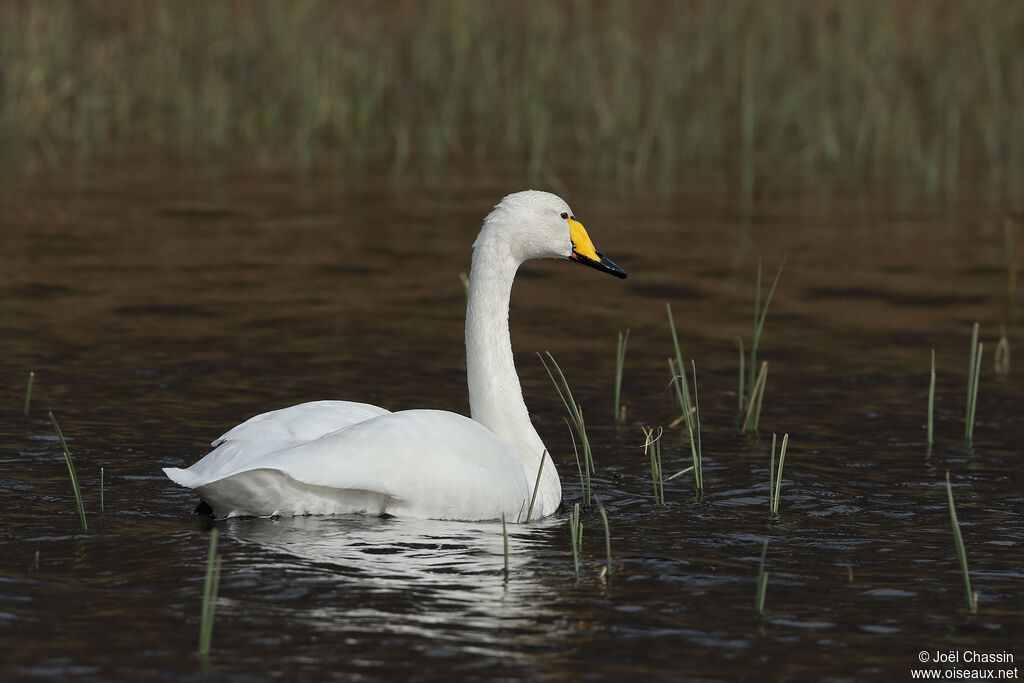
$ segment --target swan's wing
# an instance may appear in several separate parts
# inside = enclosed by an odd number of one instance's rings
[[[368,404],[348,401],[314,401],[256,415],[228,431],[210,445],[216,446],[224,442],[235,440],[260,441],[267,440],[290,439],[297,443],[310,441],[326,434],[362,421],[389,413],[386,409]]]
[[[374,417],[305,443],[263,453],[235,467],[193,467],[188,470],[164,470],[179,484],[196,489],[219,516],[321,514],[348,512],[385,513],[423,518],[458,519],[494,519],[503,513],[514,522],[528,505],[532,483],[519,456],[488,429],[464,416],[442,411],[414,410]],[[207,457],[216,456],[223,445]]]
[[[315,401],[257,415],[231,429],[212,443],[216,448],[187,470],[209,479],[245,469],[267,454],[278,452],[312,441],[325,435],[378,416],[390,414],[386,409],[363,403],[343,401]]]

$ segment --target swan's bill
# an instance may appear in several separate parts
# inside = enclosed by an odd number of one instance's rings
[[[573,260],[623,279],[627,277],[627,273],[599,251],[595,247],[583,225],[572,217],[565,218],[570,225],[570,234],[573,247],[569,259]]]

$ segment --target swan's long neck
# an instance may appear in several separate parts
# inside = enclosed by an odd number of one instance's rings
[[[519,262],[511,253],[506,242],[481,235],[474,248],[466,320],[467,374],[471,414],[472,418],[487,427],[515,450],[527,466],[532,487],[542,457],[546,457],[533,516],[552,514],[561,502],[561,485],[551,457],[544,456],[545,448],[530,420],[514,363],[509,330],[509,306],[512,286]]]

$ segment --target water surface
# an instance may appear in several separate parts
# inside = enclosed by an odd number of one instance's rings
[[[316,398],[356,399],[395,409],[429,407],[465,412],[462,272],[482,217],[511,186],[485,178],[442,191],[390,186],[379,179],[306,186],[268,176],[224,182],[144,177],[107,182],[9,187],[1,191],[0,324],[4,337],[0,483],[8,509],[0,533],[0,637],[5,678],[192,678],[204,667],[226,679],[305,678],[768,678],[847,680],[907,678],[921,650],[1009,651],[1020,659],[1024,577],[1024,435],[1019,370],[997,377],[990,352],[1007,324],[1011,349],[1021,348],[1009,304],[1001,214],[961,201],[958,215],[915,203],[801,195],[766,198],[744,217],[729,199],[694,193],[671,198],[637,197],[593,187],[568,198],[599,247],[631,273],[625,282],[565,262],[524,266],[513,293],[511,328],[527,402],[559,468],[568,503],[582,495],[561,404],[534,352],[555,353],[587,415],[597,466],[594,489],[609,511],[613,560],[611,581],[604,573],[604,535],[597,512],[585,513],[584,561],[576,584],[565,517],[510,529],[510,577],[504,580],[501,525],[347,517],[218,522],[223,568],[211,659],[205,664],[194,654],[210,522],[189,515],[196,496],[164,479],[160,467],[189,465],[227,428],[256,413]],[[698,499],[687,474],[666,484],[666,507],[655,510],[640,425],[668,425],[676,416],[668,384],[666,302],[673,306],[685,355],[697,363],[707,490]],[[758,356],[771,366],[759,438],[747,438],[736,429],[737,335],[749,346],[757,261],[767,280],[787,258]],[[979,320],[985,347],[974,448],[963,448],[963,408],[970,327]],[[951,475],[980,613],[967,616],[946,502],[945,471]],[[768,450],[771,432],[791,434],[779,520],[767,517]],[[83,535],[48,409],[56,413],[71,444],[91,528]],[[631,329],[623,393],[630,422],[619,431],[611,423],[615,337]],[[924,429],[930,351],[938,366],[936,445],[927,449]],[[753,614],[757,567],[763,540],[769,539],[766,615]],[[677,427],[665,436],[666,471],[682,469],[690,458]],[[31,416],[20,415],[27,371],[37,372]],[[104,511],[99,502],[100,467],[105,473]]]

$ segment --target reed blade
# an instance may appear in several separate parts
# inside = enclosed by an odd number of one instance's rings
[[[933,444],[934,420],[934,409],[935,387],[936,378],[935,365],[935,352],[933,348],[931,351],[931,362],[930,379],[928,397],[927,426],[927,439],[929,446]]]
[[[28,373],[28,378],[26,392],[23,409],[23,415],[28,416],[30,411],[30,405],[32,396],[34,381],[34,370]]]
[[[960,565],[967,607],[970,613],[977,613],[977,602],[972,591],[965,550],[954,502],[950,480],[950,475],[947,469],[946,476],[946,485],[950,515],[956,549]]]
[[[209,655],[211,646],[213,623],[219,586],[221,563],[221,557],[217,555],[218,531],[215,527],[211,532],[205,576],[201,611],[199,653],[204,656]]]
[[[67,443],[60,427],[52,411],[49,411],[49,418],[58,436],[59,441],[62,447],[66,462],[74,493],[78,512],[83,532],[88,531],[88,527],[81,495],[75,469]]]
[[[602,518],[605,534],[605,539],[607,562],[607,587],[610,589],[612,582],[612,557],[610,543],[610,533],[608,519],[606,511],[602,503],[599,498],[595,495],[594,500],[598,507],[599,512]]]

